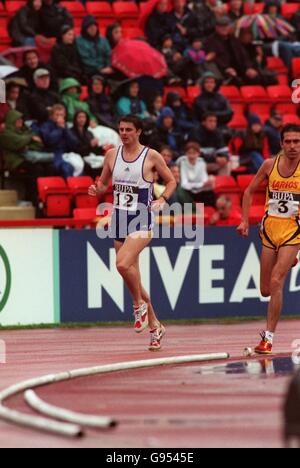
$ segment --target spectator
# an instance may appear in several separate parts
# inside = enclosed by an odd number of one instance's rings
[[[230,18],[226,16],[217,19],[216,33],[207,40],[206,48],[208,53],[215,52],[215,62],[220,72],[227,84],[231,83],[236,85],[247,84],[260,84],[260,81],[258,73],[253,66],[253,64],[249,56],[240,40],[231,34],[232,26]]]
[[[164,105],[163,104],[163,97],[162,95],[158,93],[159,94],[154,95],[150,101],[150,103],[148,107],[151,120],[155,123],[159,117],[162,109]]]
[[[175,115],[172,109],[167,107],[164,107],[157,122],[157,129],[152,138],[152,142],[149,144],[158,150],[162,145],[168,145],[174,152],[178,154],[180,152],[183,145],[183,137],[178,127],[175,119]]]
[[[208,175],[205,162],[201,155],[201,148],[197,142],[190,142],[186,145],[185,152],[185,156],[180,157],[177,161],[177,163],[180,169],[181,187],[181,192],[179,196],[181,203],[190,203],[194,206],[191,211],[196,212],[196,204],[200,202],[210,206],[215,206],[215,195],[213,191],[213,180]]]
[[[48,38],[57,37],[59,36],[61,29],[64,25],[68,25],[73,26],[73,18],[65,7],[58,5],[56,0],[43,0],[43,5],[40,12],[41,24],[41,30],[44,36]]]
[[[85,111],[89,116],[91,120],[91,125],[95,126],[97,125],[96,118],[93,116],[87,103],[80,100],[81,92],[81,85],[76,79],[72,78],[67,78],[61,81],[59,92],[61,96],[61,99],[66,108],[67,112],[67,122],[73,122],[76,112],[79,110]]]
[[[163,145],[160,149],[160,153],[163,157],[165,161],[168,166],[173,162],[174,162],[175,157],[172,148],[166,145]]]
[[[244,11],[243,0],[229,0],[229,18],[234,22],[238,20],[244,15]]]
[[[270,86],[278,84],[278,81],[276,77],[277,73],[273,71],[267,69],[267,60],[264,49],[261,44],[254,41],[253,34],[251,28],[245,28],[240,31],[240,40],[244,47],[253,65],[253,68],[257,71],[261,86]]]
[[[37,121],[42,122],[48,120],[49,112],[54,105],[61,102],[60,96],[55,92],[50,89],[51,82],[50,77],[50,72],[46,69],[37,69],[34,73],[33,78],[35,87],[28,100],[29,104],[29,110],[30,118]]]
[[[105,76],[113,74],[113,70],[111,67],[111,49],[107,40],[107,39],[100,36],[98,23],[94,16],[88,15],[83,19],[81,35],[77,40],[77,48],[84,66],[85,73],[90,76],[101,73],[100,74]]]
[[[106,38],[109,44],[111,49],[114,49],[122,39],[123,37],[123,31],[122,27],[120,23],[115,23],[113,24],[108,26],[106,33]]]
[[[57,44],[53,47],[51,57],[51,63],[52,67],[55,72],[57,77],[61,79],[65,78],[72,77],[83,83],[85,82],[85,79],[83,71],[83,66],[77,48],[75,41],[75,33],[73,27],[69,25],[64,25],[61,30],[61,33],[58,39]]]
[[[170,206],[175,203],[179,203],[182,199],[181,184],[180,172],[180,168],[178,166],[175,162],[171,162],[168,166],[174,177],[177,185],[176,191],[175,191],[170,199],[169,199],[168,203]]]
[[[195,37],[192,41],[191,46],[186,49],[183,56],[187,59],[187,66],[189,70],[189,80],[188,84],[194,84],[209,67],[209,63],[214,60],[215,56],[214,52],[207,55],[203,47],[203,42],[199,37]]]
[[[248,167],[250,173],[256,174],[259,169],[264,161],[264,154],[266,146],[266,137],[261,120],[257,114],[251,113],[248,117],[248,127],[241,149],[240,148],[241,157],[240,161],[241,165]]]
[[[45,69],[49,71],[50,77],[50,84],[52,89],[55,90],[57,89],[57,84],[54,76],[50,67],[39,60],[39,56],[37,50],[31,50],[24,52],[23,59],[23,65],[17,75],[25,79],[28,85],[29,91],[34,91],[35,85],[33,77],[35,72],[39,69]]]
[[[219,84],[214,74],[210,72],[208,72],[203,75],[201,82],[201,92],[197,99],[195,100],[193,108],[195,118],[201,122],[206,113],[213,113],[217,116],[218,122],[218,126],[224,126],[229,123],[233,116],[233,112],[230,106],[229,102],[219,91]]]
[[[26,84],[22,82],[23,80],[19,78],[9,80],[6,84],[6,106],[7,110],[6,114],[10,110],[16,110],[22,113],[26,120],[28,113],[28,96],[26,93]],[[0,119],[0,123],[3,123],[3,120]],[[3,117],[5,118],[6,113]]]
[[[119,116],[122,116],[130,114],[136,115],[143,119],[147,117],[148,113],[146,105],[143,100],[139,99],[140,87],[138,81],[132,81],[128,84],[127,91],[124,96],[119,99],[117,103],[117,111]]]
[[[171,24],[171,31],[172,36],[175,46],[179,51],[183,52],[191,41],[194,36],[195,38],[198,34],[198,21],[196,16],[193,12],[187,5],[187,0],[172,0],[172,4],[173,8],[169,16],[170,26]]]
[[[102,125],[117,129],[117,118],[113,103],[109,95],[105,94],[105,82],[104,78],[99,75],[96,75],[92,77],[91,83],[89,89],[89,93],[86,101],[92,113],[96,118],[98,122]]]
[[[283,17],[281,13],[281,0],[266,0],[265,3],[263,14],[268,15],[273,19],[274,19],[278,18],[286,21],[286,18]]]
[[[270,154],[274,156],[278,154],[281,150],[281,131],[283,123],[283,114],[275,109],[272,109],[270,119],[268,119],[264,127],[264,131],[266,135],[268,141],[268,145],[270,150]]]
[[[50,117],[48,121],[34,127],[39,133],[48,152],[54,153],[54,167],[57,173],[65,177],[76,176],[81,175],[83,171],[84,163],[80,155],[74,153],[72,154],[73,151],[77,151],[79,141],[68,127],[66,121],[66,111],[64,106],[60,104],[53,106],[50,113]]]
[[[203,2],[197,2],[199,1],[194,2],[193,10],[197,18],[197,32],[199,36],[203,39],[205,39],[211,35],[215,32],[216,24],[216,16],[215,12],[216,4],[216,0],[203,0]]]
[[[216,203],[216,213],[213,214],[209,222],[210,225],[219,226],[236,226],[240,224],[241,220],[241,209],[238,207],[233,207],[231,199],[225,196],[221,196]]]
[[[187,69],[187,62],[182,55],[174,46],[173,40],[171,35],[165,35],[162,40],[162,46],[160,50],[164,56],[169,69],[168,74],[166,78],[166,83],[169,85],[179,84],[180,83],[188,80],[189,75],[189,71]]]
[[[35,46],[35,36],[41,33],[40,11],[42,7],[42,0],[28,0],[26,5],[20,8],[9,24],[8,28],[10,36],[12,39],[13,46]]]
[[[189,136],[189,141],[198,142],[201,148],[201,153],[207,164],[207,169],[209,174],[225,175],[229,175],[229,149],[225,144],[222,132],[217,126],[218,122],[217,116],[213,113],[208,113],[204,115],[200,125],[192,130]]]
[[[149,42],[153,47],[157,48],[161,45],[163,37],[164,37],[172,32],[168,10],[168,0],[158,0],[157,4],[152,13],[149,17],[146,23],[145,30],[146,36]]]
[[[173,110],[178,127],[180,131],[184,134],[188,134],[194,127],[194,125],[190,117],[189,112],[180,95],[176,92],[172,92],[167,95],[166,106],[171,108]]]

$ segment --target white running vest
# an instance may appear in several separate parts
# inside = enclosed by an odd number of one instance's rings
[[[149,208],[153,199],[153,182],[147,182],[144,178],[144,164],[149,150],[146,146],[132,163],[125,160],[123,154],[123,145],[118,150],[112,176],[114,199],[114,209],[125,210],[129,212],[136,212],[138,208],[138,204],[142,204]]]

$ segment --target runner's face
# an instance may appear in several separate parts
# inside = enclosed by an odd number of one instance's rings
[[[282,147],[286,156],[288,157],[288,159],[292,160],[296,159],[300,157],[300,133],[298,132],[288,132],[290,133],[285,133],[284,138],[282,143]]]
[[[125,122],[121,122],[119,126],[119,132],[122,142],[125,146],[129,146],[138,143],[140,135],[141,135],[141,130],[137,130],[133,124]]]

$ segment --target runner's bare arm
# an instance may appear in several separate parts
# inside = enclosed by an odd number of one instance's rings
[[[104,164],[101,176],[98,181],[98,182],[89,187],[88,192],[89,196],[99,196],[103,194],[107,191],[110,181],[112,174],[112,169],[116,155],[116,150],[109,150],[105,157]]]
[[[274,164],[274,160],[270,159],[265,161],[259,170],[255,177],[246,190],[244,194],[243,200],[242,213],[242,219],[241,223],[237,229],[238,233],[246,238],[249,234],[249,216],[251,205],[252,205],[253,195],[258,188],[261,184],[263,182],[268,178]]]
[[[160,199],[153,203],[154,210],[158,204],[159,206],[158,208],[163,206],[165,202],[169,200],[173,194],[176,189],[177,185],[175,179],[173,175],[162,156],[156,151],[152,150],[151,158],[152,158],[154,165],[154,170],[156,170],[165,183],[166,188],[163,194]]]

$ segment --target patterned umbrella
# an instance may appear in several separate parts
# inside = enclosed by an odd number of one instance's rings
[[[282,36],[288,36],[295,31],[294,27],[284,20],[280,18],[273,18],[268,15],[254,14],[256,15],[246,15],[239,19],[236,24],[235,33],[238,38],[242,29],[251,29],[254,39],[276,39]]]

